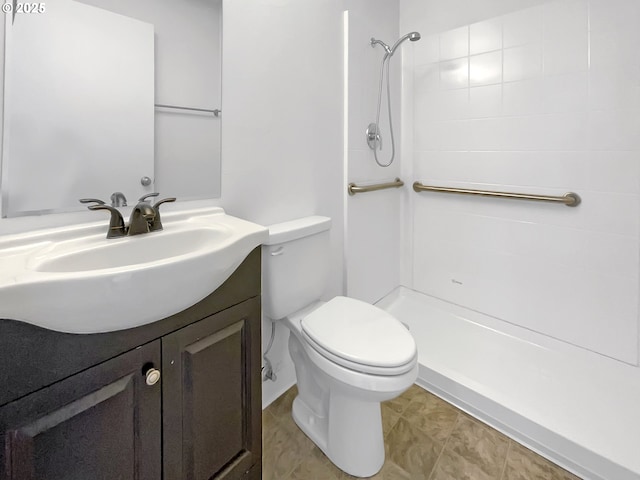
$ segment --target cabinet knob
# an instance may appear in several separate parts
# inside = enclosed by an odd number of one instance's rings
[[[157,369],[153,368],[150,368],[146,373],[145,378],[146,376],[146,384],[150,386],[154,385],[159,381],[161,376],[161,372]]]

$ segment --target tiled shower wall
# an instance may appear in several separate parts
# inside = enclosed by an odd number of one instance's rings
[[[459,9],[457,27],[437,32],[430,12],[447,9],[445,0],[401,0],[401,28],[421,31],[423,38],[404,59],[413,62],[412,90],[405,93],[405,107],[413,110],[412,151],[414,179],[433,185],[555,195],[574,190],[583,201],[576,209],[560,205],[429,193],[413,194],[413,264],[412,287],[420,291],[632,364],[638,362],[638,195],[640,191],[640,28],[640,3],[635,0],[566,0],[528,3],[527,8],[513,11],[514,2],[492,0],[494,16],[465,20],[465,9]]]

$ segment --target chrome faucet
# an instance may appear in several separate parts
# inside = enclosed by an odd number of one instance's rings
[[[142,234],[163,229],[159,209],[160,204],[177,201],[175,197],[171,197],[163,199],[157,202],[152,206],[147,201],[148,198],[157,197],[159,193],[150,193],[140,198],[137,205],[133,208],[128,226],[125,223],[123,217],[117,208],[107,205],[101,200],[92,198],[80,199],[83,204],[94,203],[87,208],[93,210],[108,210],[111,215],[107,238],[116,238]],[[112,202],[114,197],[119,192],[112,194]]]

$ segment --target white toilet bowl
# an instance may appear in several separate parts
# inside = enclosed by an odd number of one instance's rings
[[[412,385],[417,377],[418,368],[415,346],[410,345],[413,341],[403,325],[391,316],[373,306],[343,297],[337,297],[326,304],[318,303],[286,318],[284,323],[290,329],[289,348],[296,370],[299,394],[293,405],[293,417],[296,423],[330,459],[339,468],[353,476],[366,477],[374,475],[382,468],[385,459],[380,403],[398,396]],[[408,345],[400,345],[401,349],[408,346],[396,357],[409,360],[397,363],[393,366],[367,365],[378,362],[357,363],[340,352],[326,350],[309,336],[303,325],[305,318],[323,316],[323,310],[331,309],[333,303],[334,311],[345,305],[363,307],[369,312],[373,309],[378,310],[378,317],[383,316],[385,325],[380,325],[380,317],[377,326],[380,339],[385,333],[394,338],[393,333],[407,333]],[[372,351],[377,347],[368,337],[365,344]],[[368,320],[362,317],[359,322],[360,326]]]

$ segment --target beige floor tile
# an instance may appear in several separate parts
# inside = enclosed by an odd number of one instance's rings
[[[479,466],[470,462],[453,452],[445,448],[437,462],[432,475],[429,480],[499,480],[502,472],[498,472],[496,476],[492,476],[483,471]]]
[[[477,421],[471,419],[461,414],[457,420],[451,435],[447,442],[446,449],[455,453],[462,457],[468,462],[475,465],[492,478],[500,478],[504,465],[510,440],[495,430]]]
[[[414,384],[401,395],[402,397],[406,398],[410,401],[417,400],[424,396],[431,395],[428,391],[419,386]]]
[[[283,416],[279,423],[282,429],[286,431],[292,439],[298,446],[301,452],[307,454],[317,447],[297,425],[290,414],[287,416]]]
[[[400,415],[386,405],[382,405],[381,410],[383,429],[383,433],[385,437],[387,436],[400,417]]]
[[[311,451],[294,470],[289,477],[290,480],[338,480],[342,479],[343,472],[333,465],[328,458],[315,446]]]
[[[552,463],[539,455],[516,442],[512,441],[507,458],[506,466],[503,479],[506,480],[579,480],[579,478]]]
[[[311,440],[296,426],[291,414],[291,405],[297,393],[297,389],[290,389],[263,412],[263,427],[267,427],[267,433],[263,432],[263,480],[282,480],[289,477],[290,473],[306,458],[315,446]]]
[[[440,454],[443,444],[434,440],[422,431],[414,426],[404,418],[400,418],[387,437],[387,446],[388,454],[387,459],[409,473],[412,480],[428,479],[431,472]]]
[[[312,451],[302,463],[298,466],[287,480],[353,480],[361,478],[350,475],[342,471],[337,467],[315,446]],[[367,478],[370,480],[411,480],[411,475],[399,467],[392,462],[387,460],[383,466],[380,472],[373,476]]]
[[[402,414],[411,401],[409,396],[401,396],[389,401],[383,402],[381,405],[388,408],[397,414]]]
[[[400,467],[391,461],[387,461],[383,467],[382,471],[380,472],[381,476],[380,478],[384,480],[410,480],[411,478],[410,474]]]
[[[274,416],[266,410],[262,412],[262,437],[263,443],[277,430],[278,424]]]
[[[291,416],[291,410],[293,401],[297,395],[297,388],[295,385],[273,402],[266,410],[273,415],[276,419],[280,419],[284,416]]]
[[[410,474],[401,468],[391,461],[387,460],[379,473],[369,479],[373,480],[411,480],[412,478]]]
[[[404,411],[403,416],[434,439],[444,443],[451,433],[459,415],[458,410],[454,407],[435,396],[430,394],[425,394],[413,399]]]
[[[367,480],[411,480],[414,478],[407,472],[392,462],[387,459],[380,472],[371,477],[367,477]],[[362,478],[352,476],[342,471],[338,478],[340,480],[356,480]]]
[[[506,480],[544,480],[549,479],[549,467],[546,460],[515,442],[512,442],[508,452],[505,470],[503,478]]]
[[[552,464],[551,473],[551,480],[581,480],[581,478],[567,471],[556,465]]]
[[[419,387],[413,386],[396,400],[382,404],[382,415],[385,440],[386,461],[383,469],[370,480],[581,480],[520,445]],[[338,469],[330,461],[296,425],[291,415],[291,405],[297,393],[295,387],[288,391],[263,412],[263,480],[351,480],[356,479]]]
[[[290,434],[288,430],[284,428],[279,428],[269,438],[263,446],[263,474],[262,476],[263,480],[281,480],[287,478],[289,474],[293,471],[308,454],[309,450]]]
[[[382,405],[387,407],[395,413],[398,414],[402,414],[411,401],[420,396],[425,394],[427,392],[420,387],[416,385],[412,385],[409,389],[399,396],[394,399],[382,403]]]

